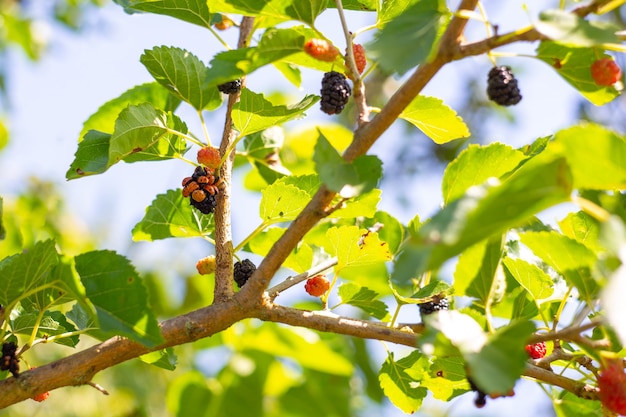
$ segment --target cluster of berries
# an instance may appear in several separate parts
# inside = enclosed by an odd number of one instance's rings
[[[2,344],[2,357],[0,361],[0,370],[5,371],[9,371],[16,379],[19,375],[19,360],[16,356],[17,344],[13,342],[6,342]]]
[[[449,309],[449,300],[445,295],[439,294],[434,296],[431,300],[426,302],[417,304],[419,308],[420,314],[422,318],[427,315],[429,315],[437,311]]]
[[[216,195],[219,191],[218,185],[220,180],[213,175],[212,171],[201,166],[198,166],[191,177],[187,177],[183,179],[182,184],[183,188],[182,193],[185,198],[190,197],[190,204],[204,214],[208,214],[214,211],[216,204]]]
[[[248,259],[244,259],[243,261],[237,261],[234,265],[233,277],[239,288],[242,288],[255,271],[256,270],[256,266],[253,262]]]

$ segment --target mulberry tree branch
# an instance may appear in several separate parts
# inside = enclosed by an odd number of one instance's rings
[[[214,300],[221,303],[234,295],[232,275],[233,267],[233,250],[231,220],[232,174],[235,152],[231,152],[223,161],[220,171],[220,177],[223,184],[218,198],[214,215],[215,221],[215,242],[216,262]],[[233,129],[232,114],[233,105],[239,100],[240,92],[233,94],[229,94],[223,134],[219,152],[223,156],[232,146],[238,133]],[[254,21],[254,17],[244,17],[240,26],[238,49],[247,46],[247,41],[252,31]],[[242,86],[246,78],[242,78]]]

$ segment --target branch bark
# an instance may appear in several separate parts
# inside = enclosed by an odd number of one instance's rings
[[[232,297],[234,293],[233,280],[233,251],[231,218],[232,172],[235,156],[234,150],[224,161],[220,170],[220,175],[223,185],[221,189],[214,214],[215,224],[215,244],[216,262],[214,300],[219,303]],[[232,112],[234,104],[239,100],[240,92],[229,95],[224,127],[220,148],[220,155],[224,155],[232,145],[238,133],[233,129]],[[252,31],[254,21],[254,17],[244,17],[240,25],[238,48],[247,47],[247,41]],[[245,76],[241,81],[243,86],[245,82]]]

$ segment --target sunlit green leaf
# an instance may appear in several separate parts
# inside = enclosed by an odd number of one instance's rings
[[[111,251],[94,251],[79,255],[75,259],[76,269],[85,288],[87,296],[96,309],[98,321],[101,330],[112,335],[121,335],[148,346],[155,346],[163,341],[158,324],[148,305],[148,294],[139,276],[134,268],[126,258]]]
[[[247,89],[242,89],[240,100],[233,108],[233,120],[235,127],[240,133],[243,136],[251,134],[302,116],[304,112],[318,101],[319,97],[313,95],[309,95],[303,98],[300,102],[290,106],[279,105],[275,106],[269,101],[264,98],[262,94],[256,94]]]
[[[315,18],[326,8],[327,0],[310,0],[304,1],[282,0],[251,1],[247,0],[223,0],[227,7],[217,2],[219,10],[233,13],[270,18],[276,23],[291,20],[296,20],[313,25]]]
[[[361,266],[385,261],[391,258],[387,243],[380,240],[377,233],[368,231],[355,226],[342,226],[340,227],[333,227],[328,230],[326,234],[328,241],[325,248],[328,253],[338,257],[337,270],[341,270],[347,267]]]
[[[68,180],[80,178],[84,176],[99,174],[105,172],[109,167],[109,150],[111,134],[106,133],[94,130],[90,130],[85,135],[83,139],[79,144],[75,154],[75,158],[66,174]]]
[[[294,220],[310,200],[309,194],[305,191],[291,184],[286,184],[281,178],[264,189],[262,195],[260,206],[260,216],[263,221],[268,224],[279,222]]]
[[[554,142],[556,146],[560,146],[570,165],[574,182],[574,187],[581,188],[609,190],[626,188],[626,138],[615,133],[599,125],[587,124],[573,127],[557,132]]]
[[[165,349],[156,351],[140,356],[140,358],[143,362],[168,370],[175,370],[177,363],[177,357],[172,348]]]
[[[48,284],[52,269],[59,263],[59,256],[55,248],[55,242],[51,240],[47,240],[36,244],[25,252],[4,258],[0,263],[0,281],[2,284],[0,287],[0,305],[7,306],[12,306],[21,297],[25,294],[43,286]]]
[[[433,394],[434,398],[444,401],[448,401],[452,398],[466,391],[470,388],[466,377],[465,368],[465,364],[462,357],[458,356],[449,356],[451,357],[438,358],[434,360],[430,368],[430,372],[424,375],[421,381],[421,385],[427,388]]]
[[[443,101],[437,98],[419,95],[403,110],[399,117],[409,122],[415,126],[436,143],[441,144],[457,139],[467,137],[470,135],[469,129],[455,111],[443,104]]]
[[[178,117],[170,113],[169,114],[155,108],[149,102],[135,106],[129,106],[121,112],[115,124],[115,129],[110,139],[109,154],[109,166],[121,160],[132,161],[157,159],[161,157],[170,157],[183,153],[185,149],[185,141],[170,132],[178,130],[182,133],[186,133],[186,126]]]
[[[397,361],[395,361],[393,352],[390,352],[381,369],[379,375],[380,384],[385,394],[394,405],[403,411],[408,414],[414,413],[421,408],[422,402],[428,392],[426,388],[419,386],[411,376],[406,371],[414,367],[423,370],[427,367],[429,360],[416,350],[407,356]]]
[[[213,220],[213,216],[205,215],[196,210],[189,204],[189,200],[183,196],[180,189],[175,190],[169,190],[164,194],[159,194],[146,210],[146,213],[141,221],[135,225],[132,231],[133,239],[137,241],[144,240],[149,240],[149,241],[174,237],[200,237],[212,234],[214,227]]]
[[[502,233],[509,228],[517,226],[531,218],[537,213],[556,204],[569,200],[572,187],[569,169],[564,159],[553,155],[539,155],[530,160],[503,182],[492,181],[485,185],[470,188],[464,196],[450,203],[423,225],[396,260],[392,279],[396,285],[405,286],[410,283],[411,279],[428,270],[436,269],[449,259],[459,254],[468,247],[495,234]]]
[[[290,254],[285,261],[282,266],[289,268],[298,273],[302,273],[311,267],[313,260],[313,251],[310,245],[301,242]],[[273,227],[267,229],[263,232],[256,235],[248,244],[250,251],[262,256],[266,255],[277,240],[281,237],[285,230],[285,228]]]
[[[368,314],[380,320],[384,321],[389,318],[388,308],[386,304],[380,300],[377,299],[379,294],[369,288],[363,287],[353,282],[349,282],[341,285],[338,289],[338,293],[343,303],[354,306],[364,311]]]
[[[469,187],[484,183],[488,178],[493,177],[499,178],[519,165],[519,163],[526,158],[523,153],[501,143],[493,143],[483,146],[472,144],[465,149],[448,165],[444,173],[442,184],[442,190],[444,198],[444,202],[448,203],[463,195]]]
[[[598,240],[600,235],[600,228],[597,220],[588,214],[582,211],[574,213],[569,213],[565,218],[558,222],[560,229],[564,235],[577,241],[583,244],[596,252],[601,251],[601,246]]]
[[[550,297],[554,291],[552,278],[547,274],[535,265],[529,263],[521,259],[514,259],[506,257],[503,262],[508,271],[525,290],[531,295],[535,302]]]
[[[496,286],[503,285],[501,273],[498,269],[503,251],[503,242],[501,236],[495,235],[495,236],[469,248],[461,254],[454,275],[454,287],[457,295],[464,295],[477,298],[484,307],[490,300],[495,301],[492,297],[503,294],[496,294]]]
[[[161,46],[163,47],[156,47],[151,50],[146,50],[140,58],[142,63],[156,80],[178,98],[189,103],[197,110],[213,110],[221,105],[222,99],[219,90],[214,86],[205,86],[205,79],[207,78],[208,68],[202,61],[188,51],[178,48]]]
[[[123,6],[126,11],[130,13],[135,12],[146,12],[170,16],[175,18],[207,28],[211,26],[211,16],[206,0],[113,0],[117,3]]]
[[[606,415],[600,401],[592,401],[579,397],[567,390],[563,390],[560,394],[558,400],[553,401],[555,413],[557,417],[570,417],[575,415],[579,415],[587,417],[605,417]]]

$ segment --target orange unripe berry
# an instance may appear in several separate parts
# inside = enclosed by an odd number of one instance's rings
[[[197,161],[209,169],[213,171],[220,166],[221,158],[220,154],[218,149],[210,146],[208,146],[199,150],[197,154]]]
[[[330,287],[330,283],[325,275],[320,274],[308,279],[305,285],[305,289],[309,295],[316,297],[320,297],[326,292],[327,292]]]
[[[603,58],[598,60],[597,60],[591,65],[590,69],[591,75],[595,83],[600,86],[611,86],[621,79],[622,75],[621,67],[611,58]]]
[[[304,50],[307,54],[316,59],[321,61],[328,62],[333,62],[339,54],[339,50],[329,42],[323,39],[314,38],[307,41],[304,46]]]
[[[204,275],[208,275],[215,272],[216,266],[216,257],[212,255],[201,259],[197,262],[196,267],[199,274]]]

